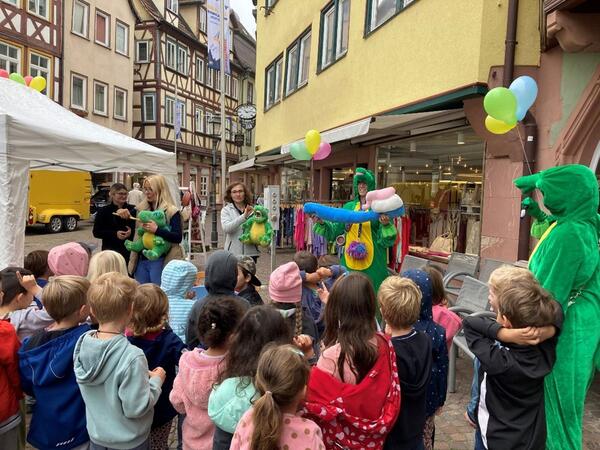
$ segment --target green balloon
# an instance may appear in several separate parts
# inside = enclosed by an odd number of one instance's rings
[[[312,157],[303,142],[298,143],[298,142],[291,145],[290,152],[293,158],[297,160],[310,160]]]
[[[514,125],[517,121],[516,113],[517,111],[517,99],[513,92],[506,88],[502,87],[498,87],[489,91],[484,98],[484,109],[490,116],[497,120],[504,122],[509,125]]]
[[[11,73],[9,77],[9,79],[21,84],[26,85],[25,78],[24,80],[23,76],[17,73]]]

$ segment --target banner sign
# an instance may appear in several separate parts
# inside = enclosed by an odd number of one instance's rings
[[[229,16],[230,0],[207,0],[207,29],[208,51],[208,67],[216,70],[220,70],[220,57],[221,39],[220,16],[220,7],[221,1],[224,1],[225,15],[224,14],[225,44],[225,72],[230,74],[230,62],[231,38],[229,30]]]

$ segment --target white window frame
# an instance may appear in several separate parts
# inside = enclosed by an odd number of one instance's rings
[[[205,116],[203,108],[200,106],[196,106],[195,109],[195,116],[194,114],[195,122],[195,132],[198,133],[205,133]]]
[[[199,179],[200,183],[199,194],[201,196],[208,196],[208,192],[209,176],[205,175],[200,175]]]
[[[235,99],[236,100],[238,100],[238,95],[239,79],[235,76],[231,78],[231,97]]]
[[[205,65],[204,60],[200,57],[196,56],[195,75],[195,80],[200,83],[204,84],[205,78]]]
[[[175,120],[175,97],[165,96],[165,122],[163,122],[167,125],[174,126]]]
[[[0,61],[4,62],[4,65],[0,66],[0,68],[3,68],[10,73],[14,72],[19,73],[21,72],[21,48],[7,43],[3,41],[0,41],[1,44],[7,46],[7,53],[5,56],[4,54],[0,55]],[[17,51],[17,58],[10,57],[10,49],[13,49]],[[11,70],[11,64],[15,64],[16,66],[15,70]]]
[[[42,76],[46,79],[46,83],[45,94],[49,96],[51,83],[52,65],[52,58],[41,54],[30,51],[29,54],[29,74],[34,77],[37,76]],[[32,60],[34,56],[45,59],[47,62],[47,68],[37,64],[34,64]]]
[[[125,121],[127,120],[128,103],[128,91],[119,87],[115,86],[114,88],[113,107],[113,118]],[[117,114],[117,93],[124,93],[123,115],[121,116]]]
[[[266,68],[266,79],[267,87],[266,85],[265,108],[267,109],[278,103],[281,98],[282,72],[283,62],[283,57],[281,55]]]
[[[115,26],[115,52],[124,56],[129,56],[129,26],[126,24],[116,19]],[[117,35],[119,28],[123,29],[125,34],[124,38],[124,42],[125,48],[122,52],[118,47],[118,42]]]
[[[93,110],[94,114],[108,117],[108,108],[109,104],[108,99],[108,84],[95,80],[94,79],[93,86]],[[96,87],[104,87],[104,111],[100,110],[97,106],[96,95]]]
[[[187,47],[179,43],[178,43],[177,47],[176,66],[176,71],[184,75],[188,75],[189,63],[189,52]]]
[[[306,78],[302,80],[302,74],[305,68],[310,65],[310,52],[311,32],[309,31],[296,40],[294,44],[288,49],[286,57],[286,95],[289,95],[301,87],[308,83],[308,67],[306,71]],[[308,52],[308,58],[305,58],[307,50]]]
[[[377,17],[377,7],[373,4],[378,0],[369,0],[367,6],[369,9],[371,14],[367,19],[367,25],[366,33],[368,34],[372,32],[381,26],[386,23],[398,14],[409,5],[413,3],[416,0],[396,0],[394,8],[378,22]]]
[[[72,26],[71,31],[75,34],[79,36],[83,37],[87,39],[89,38],[89,14],[90,8],[88,4],[80,0],[74,0],[73,4],[72,15]],[[81,33],[75,29],[75,21],[74,23],[75,15],[75,10],[76,6],[82,7],[84,11],[83,18],[83,32]]]
[[[156,92],[143,92],[142,95],[142,121],[145,123],[156,123]],[[150,119],[148,116],[148,112],[146,106],[146,99],[152,98],[152,116]]]
[[[50,9],[49,0],[26,0],[27,4],[27,11],[30,13],[42,18],[49,19],[50,15]],[[46,13],[45,15],[40,12],[40,5],[44,5]],[[31,7],[31,2],[34,2],[33,9]]]
[[[167,37],[165,45],[165,66],[173,70],[176,70],[177,60],[177,42]]]
[[[87,78],[71,72],[70,101],[70,108],[85,111],[87,110]],[[82,81],[82,105],[76,104],[73,99],[74,90],[73,88],[75,79]]]
[[[166,5],[166,9],[176,14],[178,14],[179,9],[179,5],[178,0],[166,0],[165,5]]]
[[[199,28],[202,33],[206,34],[207,32],[207,10],[204,8],[200,8]]]
[[[345,30],[343,21],[344,13],[344,6],[348,7],[348,16],[350,13],[350,0],[336,0],[330,7],[323,11],[321,15],[322,31],[321,36],[319,69],[321,70],[330,66],[346,54],[348,49],[349,18]],[[346,37],[346,48],[342,47],[344,32]]]
[[[207,85],[212,88],[214,87],[214,80],[215,70],[207,65],[206,80],[206,85]]]
[[[136,62],[139,63],[148,63],[150,62],[151,54],[151,44],[150,46],[151,41],[149,40],[138,40],[140,41],[136,41]],[[144,60],[140,59],[140,45],[145,43],[146,47],[146,59]]]
[[[254,83],[250,81],[248,81],[246,85],[246,102],[250,104],[253,104],[254,100]]]
[[[94,19],[94,41],[98,44],[110,48],[110,24],[111,20],[110,15],[96,9]],[[101,16],[105,18],[106,22],[105,37],[106,35],[106,42],[99,41],[97,35],[97,16]]]
[[[225,74],[225,94],[229,96],[231,96],[231,77],[229,74]]]

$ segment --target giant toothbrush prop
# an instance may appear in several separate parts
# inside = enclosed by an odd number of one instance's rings
[[[564,321],[558,341],[556,362],[552,371],[545,379],[545,402],[547,429],[547,450],[582,449],[582,426],[585,397],[596,370],[600,370],[600,254],[599,250],[600,226],[598,184],[595,174],[584,165],[565,165],[551,168],[538,173],[516,179],[514,183],[525,194],[537,189],[542,193],[544,206],[552,215],[546,215],[531,197],[523,201],[523,208],[535,219],[532,228],[532,235],[540,239],[529,260],[529,267],[544,288],[550,292],[561,305],[564,313]]]
[[[344,204],[343,208],[333,208],[313,203],[306,203],[304,209],[304,213],[316,215],[322,221],[315,223],[313,228],[316,233],[323,236],[330,241],[336,240],[338,236],[343,235],[345,239],[344,248],[341,264],[349,270],[363,273],[371,279],[376,292],[384,279],[388,276],[387,263],[387,249],[394,245],[397,233],[393,223],[386,223],[382,216],[395,217],[402,214],[404,210],[402,201],[392,188],[375,190],[375,178],[372,172],[363,168],[357,168],[353,180],[353,191],[355,199]],[[368,189],[366,203],[361,207],[358,183],[366,183]]]

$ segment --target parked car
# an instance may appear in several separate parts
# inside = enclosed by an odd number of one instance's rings
[[[96,193],[91,197],[90,202],[90,212],[95,218],[95,213],[101,208],[105,206],[109,203],[109,199],[110,185],[99,185]]]

